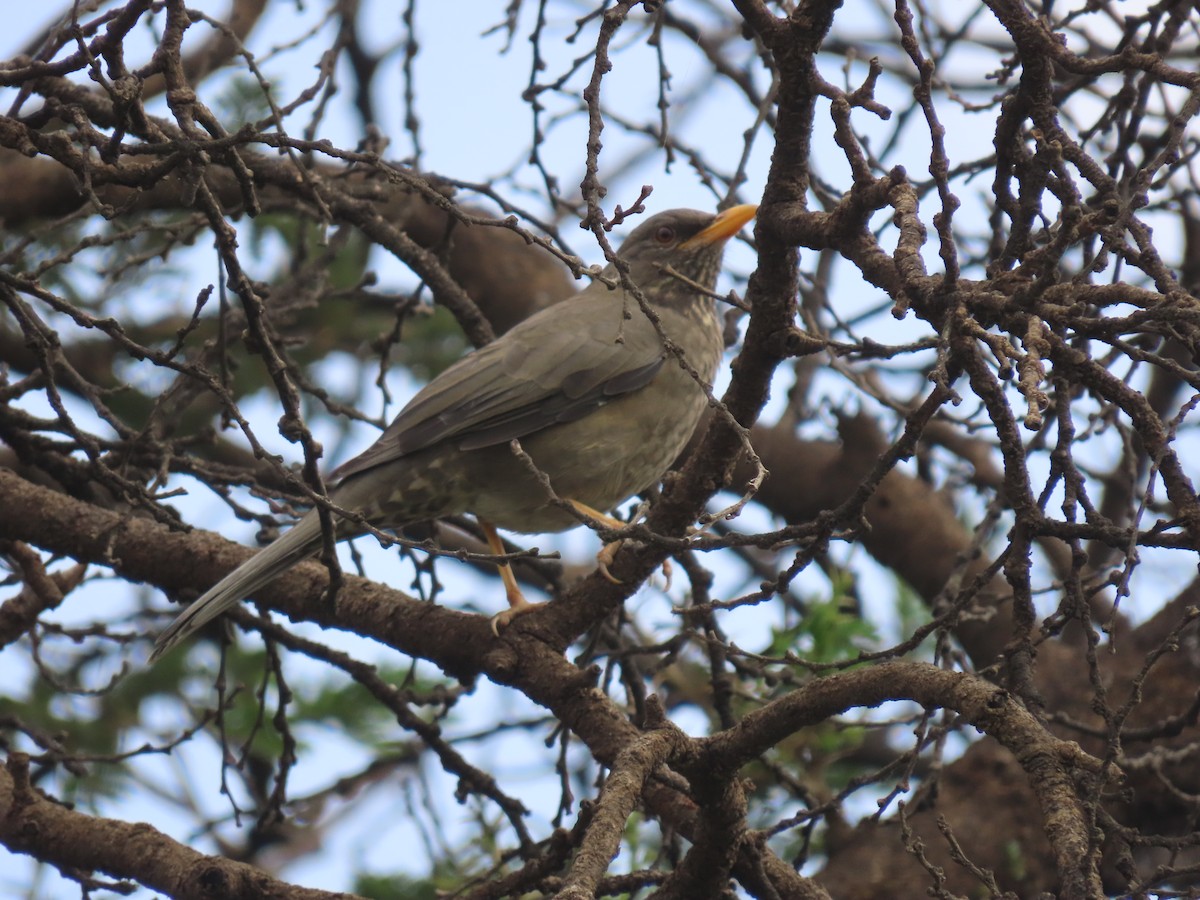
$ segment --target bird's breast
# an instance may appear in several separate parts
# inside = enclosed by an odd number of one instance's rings
[[[648,386],[607,400],[587,415],[575,421],[546,428],[521,440],[522,449],[546,476],[558,498],[578,501],[603,512],[611,510],[620,502],[656,483],[677,459],[693,433],[708,403],[705,389],[714,376],[723,350],[719,328],[710,320],[701,324],[699,317],[682,328],[675,315],[663,317],[664,330],[681,349],[690,366],[706,384],[702,385],[673,358],[669,358]],[[556,506],[527,464],[513,468],[514,456],[507,446],[477,451],[487,455],[493,476],[510,480],[511,488],[503,499],[493,492],[481,493],[473,511],[506,529],[523,532],[560,531],[578,524],[577,518]]]

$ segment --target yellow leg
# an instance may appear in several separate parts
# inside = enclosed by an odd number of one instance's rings
[[[497,567],[504,585],[509,608],[493,616],[490,621],[493,633],[498,636],[501,629],[507,627],[514,618],[542,605],[528,601],[524,596],[508,563],[499,563]],[[487,541],[490,550],[493,554],[501,555],[506,552],[501,539],[494,526],[481,518],[479,523]]]
[[[544,604],[528,602],[519,587],[510,565],[503,563],[497,565],[504,586],[509,608],[491,617],[492,632],[497,635],[517,617]],[[624,528],[627,523],[576,500],[566,500],[570,505],[579,512],[601,522],[614,530]],[[604,577],[614,584],[622,584],[621,580],[612,575],[608,568],[623,542],[616,541],[603,546],[596,557],[599,570]],[[490,550],[493,554],[501,555],[506,552],[502,541],[493,525],[486,520],[478,519],[485,536]],[[670,584],[670,571],[669,562],[664,562],[664,571]]]
[[[612,575],[608,568],[615,556],[623,541],[615,541],[602,547],[596,557],[599,570],[604,577],[614,584],[622,584],[621,580]],[[598,511],[578,501],[568,500],[567,502],[577,511],[602,522],[612,529],[619,529],[624,527],[628,524],[607,514]]]

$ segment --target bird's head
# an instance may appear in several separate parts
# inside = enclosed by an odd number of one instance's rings
[[[629,265],[631,279],[644,291],[657,294],[656,285],[672,283],[678,286],[684,285],[677,275],[712,290],[718,277],[725,243],[756,215],[757,206],[747,204],[733,207],[716,214],[688,209],[673,209],[656,214],[643,222],[629,234],[618,251],[618,257]]]

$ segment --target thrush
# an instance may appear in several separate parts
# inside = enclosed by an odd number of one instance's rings
[[[504,550],[495,528],[524,533],[556,532],[581,524],[580,513],[614,523],[603,513],[657,482],[682,451],[707,405],[705,385],[713,380],[723,351],[723,329],[712,296],[726,242],[754,216],[757,207],[743,204],[715,215],[688,209],[669,210],[650,217],[631,232],[616,254],[650,309],[649,316],[611,262],[586,289],[531,316],[488,345],[461,358],[418,392],[372,446],[331,473],[329,500],[383,530],[419,522],[468,512],[476,515],[495,554]],[[322,547],[320,518],[314,510],[300,519],[291,530],[231,572],[186,609],[157,638],[151,662],[216,617]],[[529,607],[507,566],[501,567],[510,609],[494,619],[493,627]],[[363,533],[362,526],[343,518],[334,524],[339,541]]]

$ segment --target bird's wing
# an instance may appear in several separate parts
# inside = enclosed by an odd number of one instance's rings
[[[498,340],[455,363],[419,392],[371,447],[336,470],[331,477],[344,478],[448,440],[465,451],[504,443],[554,425],[579,419],[612,398],[647,385],[664,364],[664,351],[658,336],[633,300],[626,304],[633,319],[625,320],[620,296],[597,284],[575,296],[529,318]]]

